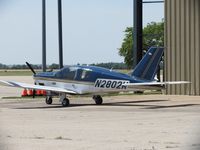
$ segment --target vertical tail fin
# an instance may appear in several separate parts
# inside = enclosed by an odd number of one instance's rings
[[[142,59],[138,64],[133,71],[132,76],[142,79],[147,80],[153,80],[156,74],[158,67],[159,64],[162,56],[163,54],[164,48],[152,47],[146,52],[146,53]]]

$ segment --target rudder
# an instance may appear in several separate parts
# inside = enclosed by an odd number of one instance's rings
[[[158,47],[151,47],[146,53],[142,59],[138,64],[133,71],[132,76],[145,80],[153,80],[156,74],[158,67],[159,64],[162,56],[163,54],[164,48]]]

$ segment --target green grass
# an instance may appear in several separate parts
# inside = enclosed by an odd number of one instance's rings
[[[127,74],[128,74],[133,70],[123,69],[119,69],[115,70],[115,71]]]
[[[29,70],[0,70],[0,76],[31,76],[34,74]]]

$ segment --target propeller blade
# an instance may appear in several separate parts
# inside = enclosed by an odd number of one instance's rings
[[[29,68],[33,73],[33,74],[37,74],[36,73],[32,67],[27,61],[26,63]]]

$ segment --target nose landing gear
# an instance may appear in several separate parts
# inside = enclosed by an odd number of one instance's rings
[[[53,101],[51,96],[47,96],[45,101],[47,105],[48,103],[48,105],[52,104]]]
[[[66,98],[66,94],[62,93],[60,96],[60,101],[63,107],[66,107],[70,105],[70,102],[68,98]]]

